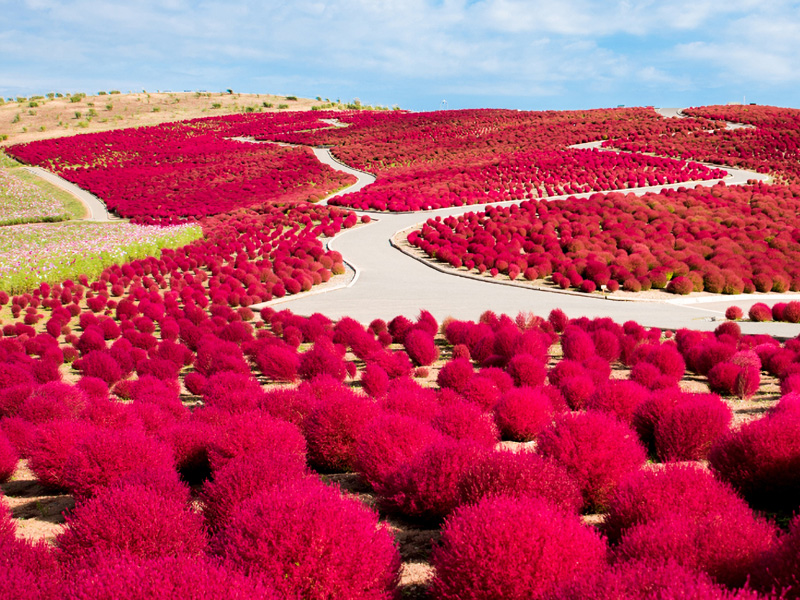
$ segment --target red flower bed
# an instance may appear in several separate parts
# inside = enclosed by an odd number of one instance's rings
[[[673,278],[682,277],[693,282],[693,290],[732,294],[750,291],[781,291],[800,289],[799,254],[797,248],[800,202],[800,187],[758,185],[733,189],[720,185],[710,189],[667,191],[640,197],[616,193],[548,202],[530,201],[506,208],[489,207],[483,212],[454,217],[429,219],[421,229],[410,233],[407,241],[438,261],[477,273],[506,274],[512,279],[542,280],[565,288],[580,288],[584,280],[609,289],[611,281],[629,291],[663,287],[674,293],[686,293],[682,286],[667,286]]]
[[[163,124],[157,126],[97,133],[28,143],[8,149],[9,154],[24,162],[48,168],[70,181],[103,199],[109,209],[124,217],[198,217],[229,212],[235,209],[277,202],[293,202],[315,200],[352,181],[351,177],[320,163],[309,150],[250,143],[224,138],[246,134],[249,126],[235,117]],[[268,127],[278,118],[283,126],[270,127],[273,132],[283,131],[288,127],[308,128],[312,125],[304,118],[268,117],[262,114],[261,119]]]

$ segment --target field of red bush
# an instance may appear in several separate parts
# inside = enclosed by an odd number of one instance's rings
[[[656,288],[679,294],[701,291],[727,294],[796,290],[800,289],[800,256],[796,247],[800,234],[800,187],[758,184],[751,186],[669,190],[637,196],[623,193],[593,194],[590,198],[524,202],[505,208],[490,207],[479,213],[470,212],[458,217],[430,218],[420,230],[409,233],[407,241],[437,260],[478,273],[504,274],[513,279],[544,280],[556,286],[592,291],[599,289],[637,291]]]
[[[0,596],[19,598],[121,598],[134,589],[144,598],[395,598],[400,594],[439,599],[556,598],[798,598],[800,477],[800,340],[743,334],[736,321],[723,322],[714,332],[650,330],[634,322],[522,313],[513,318],[487,310],[478,321],[436,320],[430,312],[360,323],[251,305],[308,289],[344,270],[341,254],[324,249],[320,239],[357,224],[358,217],[343,208],[236,198],[236,209],[204,210],[176,200],[167,211],[131,205],[142,222],[171,222],[184,216],[198,217],[205,237],[182,248],[108,269],[94,282],[84,277],[12,297],[0,290],[0,304],[10,311],[0,330],[0,494]],[[657,193],[638,199],[620,194],[550,203],[531,201],[513,208],[432,221],[413,240],[436,257],[535,279],[546,274],[572,285],[668,286],[683,278],[696,288],[788,289],[800,282],[794,263],[796,197],[794,187],[762,186]],[[362,168],[404,160],[422,165],[442,155],[485,157],[488,147],[518,157],[602,135],[621,137],[633,126],[658,132],[720,125],[703,119],[663,124],[644,109],[567,113],[472,111],[448,115],[341,114],[349,129],[323,129],[315,117],[246,115],[185,125],[186,150],[239,135],[335,143]],[[63,524],[48,542],[26,540],[20,518],[28,500],[14,475],[28,477],[67,501]],[[114,154],[74,144],[59,169],[66,169]],[[768,317],[792,320],[797,307],[788,302]],[[144,156],[119,157],[131,175]],[[754,321],[768,318],[761,306],[750,315]],[[170,151],[183,164],[178,142]]]
[[[605,142],[605,145],[633,152],[643,152],[666,156],[733,166],[770,174],[783,183],[800,183],[800,110],[765,106],[709,106],[684,110],[687,115],[704,119],[722,120],[752,125],[752,128],[726,129],[722,128],[682,130],[667,133],[655,131],[636,131]]]
[[[0,545],[9,550],[0,561],[0,590],[15,591],[20,580],[43,597],[84,597],[92,574],[115,572],[106,584],[111,591],[130,577],[144,577],[143,586],[158,586],[165,560],[193,566],[198,587],[178,597],[196,598],[218,577],[270,597],[391,598],[397,591],[407,551],[391,531],[440,530],[441,539],[423,553],[436,569],[423,583],[432,598],[568,598],[576,586],[613,586],[624,569],[650,578],[668,568],[670,583],[686,593],[698,586],[723,599],[724,585],[752,598],[776,588],[792,599],[796,527],[785,533],[755,510],[790,515],[800,508],[800,402],[784,382],[794,382],[800,360],[800,341],[741,334],[738,324],[728,321],[709,334],[683,329],[674,334],[604,319],[568,319],[558,310],[544,318],[522,313],[515,319],[487,311],[478,322],[450,320],[440,324],[424,310],[416,320],[398,317],[364,326],[347,317],[339,322],[264,308],[257,316],[219,301],[201,309],[192,296],[141,287],[137,280],[112,310],[94,312],[84,305],[92,288],[76,284],[41,289],[13,303],[37,304],[62,326],[39,334],[31,326],[9,327],[0,341],[0,476],[7,481],[22,458],[41,483],[77,499],[52,547],[32,545],[14,536],[15,523],[0,511]],[[356,475],[369,504],[322,482],[344,471]],[[765,415],[740,420],[770,396],[767,379],[785,394]],[[605,515],[597,529],[579,515]],[[695,373],[707,386],[686,383],[686,372]],[[433,372],[416,370],[413,364],[432,364]]]

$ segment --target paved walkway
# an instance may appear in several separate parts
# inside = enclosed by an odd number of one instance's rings
[[[403,214],[373,213],[373,223],[342,232],[329,243],[330,248],[340,252],[357,273],[356,279],[346,286],[327,292],[281,300],[280,306],[301,314],[323,313],[333,318],[349,316],[366,323],[375,318],[389,319],[399,314],[414,318],[422,308],[429,310],[439,320],[451,316],[462,319],[477,319],[486,309],[513,315],[525,310],[545,316],[554,308],[561,308],[571,317],[610,317],[619,322],[634,320],[647,326],[675,329],[683,327],[706,330],[713,330],[724,317],[724,310],[733,303],[746,311],[755,302],[774,303],[800,297],[800,295],[751,295],[697,299],[676,298],[667,302],[625,302],[608,300],[598,296],[569,295],[524,289],[443,273],[399,251],[390,245],[390,239],[399,231],[422,223],[430,217],[455,215],[481,211],[488,204]],[[764,333],[781,336],[800,335],[800,325],[781,323],[745,323],[740,324],[746,333]],[[364,173],[350,169],[331,157],[328,150],[315,149],[315,153],[330,166],[359,176],[358,184],[337,193],[347,193],[368,185],[369,179]],[[766,179],[763,174],[719,166],[730,173],[723,181],[729,185],[745,183],[749,179]],[[639,194],[695,185],[714,185],[718,180],[620,190]],[[491,204],[507,207],[520,201]],[[588,198],[593,193],[570,195]]]
[[[87,207],[88,215],[85,220],[107,222],[105,221],[119,220],[119,218],[109,214],[104,203],[97,197],[74,184],[51,172],[39,167],[28,166],[23,168],[74,196]]]

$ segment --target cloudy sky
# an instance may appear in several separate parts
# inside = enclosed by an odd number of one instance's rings
[[[0,97],[41,94],[51,91],[96,93],[101,90],[239,91],[352,100],[418,110],[436,110],[445,99],[447,108],[498,107],[529,109],[570,109],[628,105],[683,106],[745,101],[800,108],[800,2],[785,0],[357,0],[106,0],[0,0]]]

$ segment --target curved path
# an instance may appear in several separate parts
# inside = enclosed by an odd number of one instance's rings
[[[533,290],[494,284],[490,281],[443,273],[391,246],[390,240],[397,232],[421,223],[431,216],[448,216],[480,211],[490,203],[412,213],[372,213],[374,222],[344,232],[330,241],[328,247],[339,252],[356,271],[356,277],[348,284],[331,289],[330,293],[318,293],[280,299],[281,306],[300,314],[322,313],[332,318],[350,316],[365,323],[375,318],[387,319],[399,314],[414,317],[424,307],[440,320],[448,316],[463,319],[477,319],[485,309],[514,315],[523,310],[546,316],[552,308],[561,308],[571,317],[610,317],[619,322],[634,320],[644,325],[673,329],[684,327],[713,330],[724,317],[724,310],[733,303],[746,311],[755,302],[773,303],[800,297],[796,295],[751,295],[687,298],[681,297],[662,302],[618,302],[599,297]],[[794,337],[800,333],[800,324],[746,322],[741,324],[744,332]],[[374,181],[374,177],[347,167],[332,157],[327,149],[315,149],[315,154],[334,168],[343,170],[360,178],[358,183],[337,193],[341,194],[355,191]],[[726,184],[739,184],[751,179],[766,179],[762,174],[719,166],[730,173],[724,180]],[[714,185],[718,180],[620,190],[640,194],[693,185]],[[588,197],[596,192],[547,198]],[[517,204],[519,200],[490,204],[497,207]]]
[[[87,207],[88,215],[84,220],[105,222],[115,220],[119,220],[119,218],[109,214],[104,203],[99,198],[57,175],[40,167],[27,166],[23,168],[44,180],[69,193],[75,197]]]

